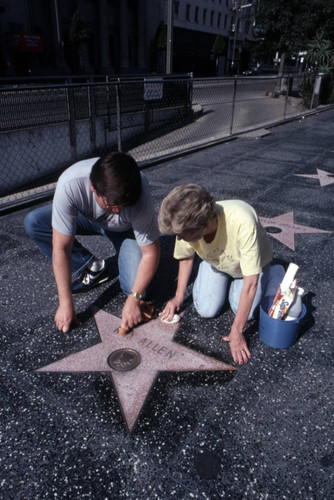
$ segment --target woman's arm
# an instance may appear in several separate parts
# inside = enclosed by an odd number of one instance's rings
[[[230,348],[234,361],[240,364],[246,363],[251,356],[250,352],[248,348],[243,334],[243,330],[248,318],[254,299],[256,293],[259,276],[258,274],[244,277],[244,282],[235,318],[228,336],[223,337],[223,340],[230,342]]]
[[[194,255],[188,258],[180,260],[179,263],[178,280],[176,292],[174,298],[169,301],[166,305],[161,315],[162,319],[167,319],[165,320],[172,321],[175,311],[179,311],[184,299],[187,287],[188,282],[192,271],[194,260]]]

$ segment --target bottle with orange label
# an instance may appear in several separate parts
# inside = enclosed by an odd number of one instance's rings
[[[278,288],[274,297],[273,302],[268,312],[269,316],[275,319],[284,319],[284,317],[287,313],[295,298],[297,287],[297,280],[295,276],[299,268],[296,264],[290,263],[288,268],[282,281]]]

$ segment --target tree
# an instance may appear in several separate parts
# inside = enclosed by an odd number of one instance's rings
[[[313,41],[308,44],[307,49],[307,58],[309,62],[314,68],[316,72],[323,73],[327,73],[327,77],[323,80],[321,85],[320,102],[322,101],[326,103],[326,104],[334,102],[334,43],[330,40],[326,39],[323,31],[321,30],[315,37]],[[329,72],[332,75],[328,76]]]
[[[166,50],[167,44],[167,26],[162,20],[158,26],[153,42],[155,46],[158,50]]]
[[[216,59],[216,74],[218,74],[218,71],[219,57],[223,55],[225,50],[225,41],[222,35],[218,34],[215,39],[214,43],[212,47],[211,52],[215,55]]]
[[[257,32],[263,39],[261,45],[263,53],[287,52],[304,50],[309,42],[313,40],[318,26],[321,26],[325,37],[330,40],[334,40],[334,3],[327,0],[305,0],[301,3],[300,0],[258,0],[255,19],[256,21]]]
[[[87,43],[86,43],[89,39],[89,33],[85,23],[78,9],[74,13],[71,19],[69,34],[69,38],[73,48],[74,60],[75,67],[79,66],[76,70],[78,70],[81,74],[87,68],[89,68],[88,56]]]
[[[75,11],[72,17],[70,25],[69,36],[70,41],[74,43],[79,45],[81,43],[88,41],[89,37],[89,34],[85,23],[81,16],[81,15],[78,9],[77,11]]]
[[[263,52],[270,53],[281,52],[281,59],[280,76],[283,72],[283,63],[286,52],[308,50],[308,60],[323,72],[329,72],[333,70],[334,22],[334,1],[322,0],[305,0],[301,2],[297,0],[258,0],[256,16],[256,31],[263,39],[261,46]],[[303,82],[300,88],[300,96],[304,105],[311,106],[313,101],[314,75],[309,75]],[[326,79],[325,85],[322,84],[320,99],[329,102],[334,102],[334,92],[333,77]],[[277,80],[277,90],[279,90],[279,80]]]
[[[165,52],[167,48],[167,26],[162,20],[158,26],[154,37],[152,41],[152,47],[153,51],[157,54],[157,68],[159,72],[164,72],[165,60]]]

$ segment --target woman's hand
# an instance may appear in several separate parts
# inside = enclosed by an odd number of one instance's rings
[[[256,293],[259,276],[257,273],[257,275],[245,276],[243,277],[244,281],[235,318],[228,336],[223,336],[222,339],[230,343],[230,347],[233,359],[236,363],[241,364],[247,363],[251,356],[249,349],[248,349],[247,344],[243,335],[243,330],[249,315],[254,299]]]
[[[167,302],[167,303],[164,309],[160,315],[161,319],[169,321],[172,321],[175,313],[176,311],[178,312],[184,300],[175,296],[174,298]]]
[[[247,344],[243,335],[233,333],[233,326],[229,335],[230,336],[224,336],[221,338],[225,341],[230,342],[230,348],[233,359],[235,363],[242,364],[247,363],[250,358],[251,358],[251,354],[247,346]]]

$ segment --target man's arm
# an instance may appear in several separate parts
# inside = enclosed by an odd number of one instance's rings
[[[142,257],[138,268],[136,277],[133,285],[132,290],[141,294],[146,290],[152,279],[157,269],[160,258],[160,241],[158,238],[155,242],[149,245],[139,247],[142,253]],[[139,300],[131,295],[129,295],[126,300],[123,308],[121,328],[132,327],[139,323],[142,319],[141,311],[139,307]]]
[[[79,324],[79,322],[76,316],[72,299],[72,281],[71,276],[72,268],[71,253],[75,236],[67,236],[53,229],[52,246],[52,261],[53,269],[58,291],[59,306],[55,315],[55,320],[58,330],[62,331],[65,333],[69,330],[72,322]]]
[[[240,364],[247,362],[251,355],[243,334],[243,329],[246,323],[253,303],[257,288],[259,276],[258,274],[244,277],[244,282],[236,315],[231,328],[229,336],[223,337],[223,339],[230,342],[230,348],[234,361]]]
[[[187,287],[188,282],[192,271],[194,260],[194,255],[190,257],[179,261],[178,281],[177,288],[174,298],[169,301],[166,305],[161,315],[162,319],[167,319],[165,320],[172,321],[175,311],[179,311],[180,308],[183,302]]]

